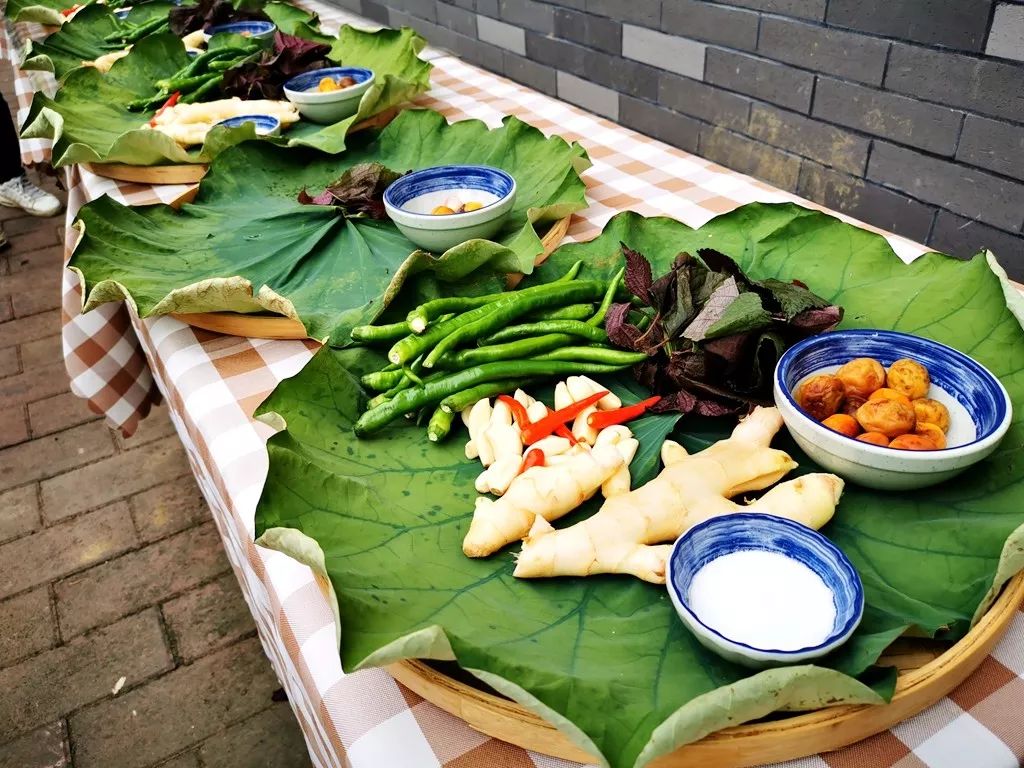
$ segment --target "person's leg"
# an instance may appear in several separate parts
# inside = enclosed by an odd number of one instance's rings
[[[1,93],[0,95],[0,205],[11,207],[18,207],[33,215],[42,216],[52,216],[61,209],[61,203],[56,197],[35,186],[28,180],[21,163],[18,136],[11,113]],[[0,237],[0,249],[4,248],[4,238]]]
[[[1,92],[0,95],[0,145],[0,184],[22,174],[23,170],[20,157],[20,150],[18,136],[13,119]]]
[[[0,93],[0,183],[5,182],[22,172],[22,167],[20,161],[20,152],[16,130],[13,121],[7,109],[2,93]],[[10,246],[7,237],[0,225],[0,251],[6,250]]]

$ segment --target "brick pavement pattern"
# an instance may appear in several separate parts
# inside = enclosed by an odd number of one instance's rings
[[[128,440],[110,430],[70,392],[62,358],[59,315],[62,218],[40,219],[0,206],[0,221],[13,246],[0,256],[0,692],[0,766],[7,768],[290,768],[310,765],[303,738],[258,640],[255,627],[165,409],[157,409]],[[9,103],[13,103],[9,68],[3,67],[0,84]],[[56,193],[52,179],[43,184]]]

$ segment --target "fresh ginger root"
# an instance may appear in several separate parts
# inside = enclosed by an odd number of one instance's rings
[[[830,520],[843,489],[843,480],[831,474],[810,474],[779,485],[751,504],[741,506],[728,499],[740,494],[769,487],[797,466],[785,452],[769,448],[770,441],[783,423],[777,408],[758,408],[735,428],[730,438],[718,442],[691,456],[674,444],[661,452],[667,466],[654,480],[631,492],[609,497],[595,515],[567,529],[556,530],[546,522],[551,518],[537,516],[524,542],[514,573],[518,577],[584,576],[601,573],[629,574],[653,583],[664,583],[670,545],[661,543],[676,540],[685,530],[711,517],[740,511],[771,514],[794,520],[816,529]]]
[[[623,464],[623,454],[617,446],[609,444],[589,450],[580,450],[553,466],[538,466],[528,469],[511,484],[505,494],[496,500],[485,497],[478,497],[469,530],[463,542],[463,552],[470,557],[481,557],[489,555],[505,546],[526,536],[535,518],[558,519],[589,499]]]
[[[595,441],[595,445],[614,445],[623,457],[623,463],[614,474],[604,481],[601,488],[603,497],[607,499],[612,496],[629,493],[631,485],[631,478],[629,466],[633,459],[639,447],[639,441],[633,437],[629,428],[623,425],[613,425],[602,430],[598,433]]]

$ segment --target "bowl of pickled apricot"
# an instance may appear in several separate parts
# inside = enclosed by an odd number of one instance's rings
[[[303,117],[315,123],[332,124],[357,113],[363,94],[374,84],[375,76],[371,70],[357,67],[329,67],[300,74],[284,82],[283,89],[286,99],[294,104]]]
[[[499,233],[515,204],[517,192],[516,180],[508,173],[498,168],[481,165],[450,165],[425,168],[404,175],[387,187],[383,196],[384,207],[389,217],[406,237],[420,248],[437,254],[470,240],[489,238]]]
[[[996,377],[981,364],[953,348],[925,338],[892,331],[850,330],[819,334],[794,345],[781,356],[774,375],[774,398],[792,437],[812,460],[835,474],[860,485],[887,490],[908,490],[941,483],[991,455],[1009,428],[1013,413],[1008,393]]]

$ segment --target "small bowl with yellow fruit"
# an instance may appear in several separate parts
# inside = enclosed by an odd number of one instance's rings
[[[451,165],[418,170],[401,177],[386,189],[383,198],[387,214],[408,239],[424,250],[440,253],[469,240],[489,238],[499,232],[516,201],[516,182],[510,174],[497,168],[479,165]]]
[[[285,97],[295,105],[302,117],[319,124],[332,124],[351,116],[357,112],[362,95],[373,85],[375,77],[371,70],[357,67],[330,67],[303,73],[288,80],[283,87]]]
[[[1007,431],[1012,419],[1012,404],[1004,387],[989,370],[965,354],[930,339],[892,331],[872,330],[848,330],[819,334],[794,345],[781,356],[774,375],[774,398],[791,435],[808,456],[821,466],[856,484],[884,490],[911,490],[945,481],[992,454]]]

